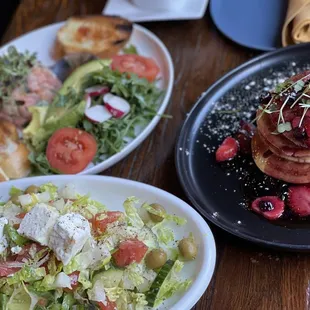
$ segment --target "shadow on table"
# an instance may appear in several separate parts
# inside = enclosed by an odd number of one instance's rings
[[[0,39],[2,39],[3,34],[4,36],[5,31],[9,24],[21,0],[12,0],[8,1],[2,1],[0,8]]]

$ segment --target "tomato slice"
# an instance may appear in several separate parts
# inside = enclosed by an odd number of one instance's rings
[[[112,65],[111,63],[112,70],[116,70],[123,73],[124,72],[134,73],[135,74],[142,78],[145,78],[151,82],[155,80],[156,77],[160,70],[158,66],[155,61],[151,58],[147,58],[139,55],[129,54],[131,55],[119,55],[113,56],[112,61]]]
[[[100,234],[104,233],[107,227],[107,225],[116,221],[121,217],[123,213],[118,211],[106,211],[108,212],[104,212],[96,214],[93,222],[95,230]]]
[[[74,272],[68,275],[71,279],[71,289],[69,288],[65,288],[64,291],[69,292],[76,290],[79,285],[78,279],[79,277],[80,272],[78,271],[74,271]]]
[[[98,307],[99,305],[100,310],[117,310],[116,305],[116,303],[108,300],[106,303],[107,304],[101,303],[103,302],[98,302]]]
[[[124,267],[134,262],[140,263],[146,253],[148,249],[148,247],[142,242],[136,239],[132,240],[128,240],[121,242],[117,251],[112,255],[114,259],[115,264],[119,267]]]
[[[46,155],[49,163],[52,168],[62,173],[67,174],[75,174],[85,169],[88,164],[92,161],[97,151],[97,144],[95,138],[87,132],[74,128],[62,128],[56,131],[55,131],[51,138],[49,139],[48,144],[46,151]]]

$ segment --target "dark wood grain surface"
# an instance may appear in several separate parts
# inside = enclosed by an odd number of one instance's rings
[[[207,12],[204,18],[194,21],[155,22],[141,24],[154,32],[165,43],[171,54],[175,65],[175,79],[173,95],[167,113],[174,115],[172,120],[162,120],[154,131],[145,142],[125,159],[103,174],[136,180],[154,185],[187,200],[178,181],[174,163],[174,146],[184,119],[200,94],[225,73],[258,53],[236,45],[225,38],[217,31]],[[217,244],[217,265],[213,279],[208,289],[194,309],[199,310],[209,309],[224,310],[286,309],[291,310],[308,309],[308,289],[310,277],[310,258],[308,254],[276,252],[267,249],[263,249],[228,235],[211,225]],[[105,0],[23,0],[19,6],[2,39],[2,44],[24,33],[45,25],[64,20],[70,16],[82,14],[100,14],[105,4]]]

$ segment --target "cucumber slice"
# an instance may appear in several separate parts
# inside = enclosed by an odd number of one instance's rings
[[[111,269],[99,273],[95,275],[92,282],[95,283],[98,279],[102,284],[103,282],[104,287],[109,288],[117,287],[121,281],[123,276],[123,270],[117,269],[112,269],[111,267]]]
[[[160,270],[151,286],[149,290],[146,294],[146,298],[149,307],[153,307],[155,302],[156,298],[161,286],[165,280],[167,276],[171,270],[175,262],[176,261],[168,260],[167,261],[163,267]]]

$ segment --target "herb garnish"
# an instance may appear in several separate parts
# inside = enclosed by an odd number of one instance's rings
[[[304,79],[309,78],[310,74],[307,75],[298,80],[293,83],[291,80],[288,80],[283,83],[277,85],[274,90],[268,103],[264,106],[259,106],[259,109],[263,112],[252,121],[254,122],[262,117],[264,113],[273,114],[271,113],[279,112],[277,124],[277,132],[282,133],[286,131],[291,131],[292,127],[290,122],[286,122],[283,113],[284,108],[289,104],[290,100],[295,98],[294,102],[290,104],[290,110],[298,103],[299,106],[304,109],[301,119],[299,123],[299,127],[301,126],[304,118],[307,112],[310,107],[310,100],[305,100],[301,98],[303,97],[310,98],[310,96],[305,93],[310,90],[310,86],[308,82],[304,82]],[[285,98],[279,110],[275,109],[270,109],[273,105],[274,100],[283,96],[284,94]],[[286,93],[291,88],[293,88],[294,93],[292,97],[292,92]],[[301,90],[303,92],[296,98],[296,96]]]

